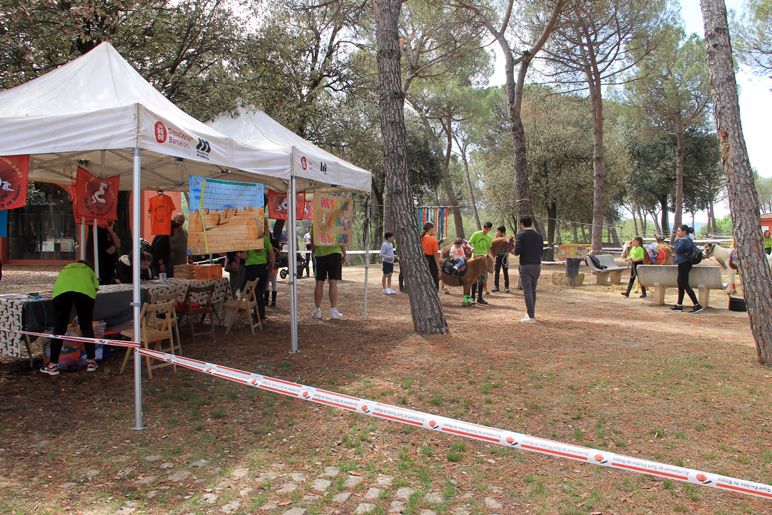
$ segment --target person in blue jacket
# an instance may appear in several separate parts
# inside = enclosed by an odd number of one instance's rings
[[[676,305],[670,308],[675,311],[683,311],[683,304],[684,292],[688,295],[694,306],[690,313],[700,313],[703,309],[689,283],[689,275],[692,268],[692,263],[688,260],[694,249],[694,243],[688,234],[693,233],[693,229],[686,225],[679,225],[676,230],[676,239],[673,246],[674,252],[674,261],[678,268],[677,282],[678,286],[678,299]]]

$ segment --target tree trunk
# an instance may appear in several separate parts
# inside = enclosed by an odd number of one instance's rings
[[[572,221],[571,225],[573,241],[572,242],[577,244],[578,240],[577,223],[573,222]]]
[[[642,233],[638,231],[638,224],[637,217],[635,211],[636,210],[632,210],[632,217],[634,224],[634,229],[635,235],[633,236],[637,235],[642,234]]]
[[[557,203],[553,199],[547,206],[547,236],[548,242],[550,246],[554,245],[555,241],[555,235],[557,212]]]
[[[602,236],[604,215],[606,211],[604,156],[604,149],[603,136],[604,130],[602,97],[600,79],[599,74],[592,74],[588,83],[592,106],[594,122],[593,157],[593,181],[594,185],[593,202],[592,235],[591,247],[594,252],[599,252],[602,248]]]
[[[384,232],[394,232],[393,230],[394,226],[393,221],[390,216],[390,211],[389,207],[390,201],[390,194],[388,185],[386,180],[384,178],[384,183],[382,197],[382,203],[383,208],[382,215],[382,226]]]
[[[667,202],[667,198],[664,197],[659,200],[661,208],[661,213],[660,211],[661,219],[661,226],[660,228],[662,237],[666,237],[669,233],[670,235],[669,212]]]
[[[466,149],[465,147],[461,149],[462,162],[463,162],[466,181],[473,213],[477,229],[482,231],[482,227],[478,210],[476,206],[476,201],[474,193],[474,189],[469,169],[469,164],[466,153]]]
[[[450,162],[452,154],[453,141],[452,136],[452,121],[449,115],[446,119],[442,120],[443,128],[446,134],[446,149],[442,172],[442,176],[441,180],[445,194],[447,204],[453,213],[454,223],[456,231],[456,238],[465,238],[462,215],[454,189],[450,175]]]
[[[414,219],[406,157],[406,132],[404,118],[404,96],[401,86],[401,73],[398,25],[402,0],[373,0],[373,10],[376,23],[377,61],[379,73],[379,92],[380,120],[384,146],[384,165],[390,198],[389,217],[393,221],[401,252],[401,265],[406,277],[414,329],[419,333],[447,333],[448,329],[436,287],[431,277],[422,249],[418,231]]]
[[[717,220],[716,222],[714,202],[711,200],[708,205],[709,223],[709,229],[714,236],[718,233]]]
[[[619,236],[616,227],[612,225],[610,228],[611,241],[614,247],[621,247],[621,244]]]
[[[521,114],[524,81],[530,59],[521,61],[518,73],[518,80],[516,81],[514,75],[514,59],[510,50],[505,48],[505,65],[506,83],[508,98],[507,106],[510,125],[510,132],[513,140],[514,164],[514,185],[518,218],[533,215],[533,210],[530,202],[525,135]]]
[[[752,332],[756,343],[757,361],[772,367],[772,275],[763,248],[759,202],[742,130],[726,10],[724,0],[700,0],[704,23],[706,49],[714,111],[720,144],[720,154],[727,181],[727,187],[739,265],[742,270],[741,278]]]
[[[645,211],[646,210],[640,210],[639,213],[639,217],[641,221],[641,227],[642,235],[645,237],[647,233],[647,215]]]
[[[675,205],[673,229],[671,235],[671,241],[675,241],[675,228],[682,225],[684,197],[684,174],[685,166],[684,162],[685,156],[683,126],[679,112],[674,119],[674,124],[676,140],[676,185],[674,201]]]
[[[581,225],[582,243],[586,243],[588,241],[586,232],[585,225],[583,222]]]

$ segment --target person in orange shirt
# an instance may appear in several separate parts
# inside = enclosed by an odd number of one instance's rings
[[[439,280],[440,258],[439,245],[435,236],[436,232],[435,225],[431,222],[426,222],[423,227],[423,230],[421,234],[421,240],[424,254],[433,280],[437,289],[439,290]]]

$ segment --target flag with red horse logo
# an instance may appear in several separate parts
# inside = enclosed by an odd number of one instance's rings
[[[105,178],[100,178],[93,175],[86,169],[79,167],[77,171],[75,203],[75,214],[76,218],[84,217],[88,220],[98,219],[103,220],[116,220],[120,177],[116,176]]]
[[[288,208],[287,195],[283,193],[268,190],[268,207],[269,217],[276,220],[288,220]],[[296,194],[296,220],[302,220],[303,216],[305,201],[305,194]]]
[[[25,206],[27,201],[27,190],[29,159],[29,155],[23,155],[21,156],[0,156],[0,210],[8,210]]]

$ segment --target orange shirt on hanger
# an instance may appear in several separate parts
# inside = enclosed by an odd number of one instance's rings
[[[170,197],[164,194],[160,194],[150,199],[148,212],[151,217],[151,230],[154,235],[171,235],[171,226],[172,216],[176,209],[174,203]]]

